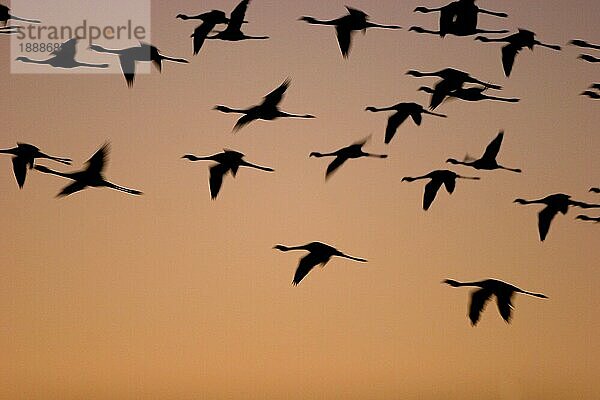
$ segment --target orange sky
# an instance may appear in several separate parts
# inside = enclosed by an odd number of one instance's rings
[[[355,1],[350,5],[367,11],[375,22],[402,25],[401,31],[370,30],[356,35],[348,61],[341,58],[333,30],[296,21],[302,14],[327,19],[342,16],[344,2],[253,0],[246,16],[248,34],[271,36],[269,41],[207,42],[200,55],[193,58],[190,35],[197,23],[175,20],[174,15],[218,8],[231,11],[237,1],[153,1],[152,42],[166,54],[191,59],[190,65],[166,64],[162,74],[140,75],[130,90],[121,75],[11,75],[8,55],[0,64],[3,118],[1,149],[13,146],[16,141],[31,143],[52,154],[74,158],[72,167],[39,162],[60,170],[76,170],[107,139],[113,146],[105,175],[116,183],[142,190],[146,195],[135,197],[107,189],[89,189],[63,199],[54,198],[67,181],[32,171],[22,191],[16,186],[9,157],[0,154],[0,200],[4,229],[0,255],[0,399],[378,399],[538,399],[593,398],[599,391],[600,275],[597,271],[598,226],[573,220],[580,210],[556,217],[545,243],[539,243],[536,224],[539,207],[513,205],[515,197],[538,198],[559,191],[591,203],[600,201],[588,188],[599,185],[598,103],[577,94],[599,79],[599,66],[577,60],[579,49],[565,44],[574,37],[600,43],[600,2],[549,0],[525,5],[515,0],[477,2],[482,8],[508,12],[510,19],[480,16],[480,27],[534,30],[541,41],[565,45],[561,53],[541,48],[519,53],[510,80],[503,77],[499,45],[452,37],[441,39],[406,31],[412,24],[436,28],[436,15],[411,13],[417,5],[438,6],[441,1]],[[435,70],[451,66],[504,86],[501,96],[522,98],[520,104],[448,102],[436,109],[449,118],[425,118],[421,127],[404,123],[389,146],[382,143],[387,115],[363,112],[366,105],[385,106],[402,101],[429,102],[428,95],[415,90],[434,81],[405,76],[407,69]],[[423,183],[400,183],[401,178],[449,167],[444,161],[467,153],[478,156],[500,129],[506,130],[499,161],[525,170],[520,176],[506,171],[481,172],[458,166],[451,169],[483,180],[459,182],[453,196],[441,191],[429,212],[421,209]],[[549,301],[518,295],[513,323],[505,325],[492,303],[475,329],[465,316],[469,290],[440,285],[442,279],[475,280],[491,276],[549,296]],[[215,104],[249,107],[288,77],[293,80],[281,107],[288,112],[316,114],[317,120],[256,121],[232,135],[236,117],[210,110]],[[207,162],[189,163],[182,154],[212,155],[225,147],[245,152],[249,161],[275,168],[274,174],[242,168],[235,179],[228,175],[216,202],[209,199]],[[349,254],[370,260],[365,265],[334,258],[325,269],[316,268],[297,288],[290,283],[301,252],[281,253],[271,249],[277,243],[300,244],[316,240],[326,242]],[[389,159],[352,159],[327,182],[323,179],[328,159],[307,158],[310,151],[331,151],[373,134],[366,151],[389,154]],[[0,37],[0,53],[9,54],[9,37]],[[90,60],[116,63],[116,58],[90,55]]]

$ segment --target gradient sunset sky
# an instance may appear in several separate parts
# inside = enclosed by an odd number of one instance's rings
[[[508,20],[481,15],[478,26],[491,29],[531,29],[542,42],[563,45],[561,53],[542,48],[519,53],[510,79],[503,77],[499,44],[475,42],[473,38],[439,37],[408,32],[410,25],[437,28],[437,14],[412,13],[416,6],[440,7],[444,1],[423,0],[391,1],[252,0],[246,16],[245,33],[272,37],[268,41],[206,42],[199,56],[193,57],[191,35],[198,22],[175,20],[177,13],[195,14],[215,8],[230,12],[238,1],[185,1],[152,1],[152,42],[166,55],[189,58],[190,65],[165,63],[162,74],[139,75],[130,90],[120,74],[10,74],[10,37],[0,37],[3,124],[0,148],[13,147],[17,141],[34,144],[50,154],[74,158],[73,167],[37,162],[64,171],[77,169],[107,140],[112,148],[105,176],[116,183],[144,191],[139,198],[108,189],[89,189],[60,200],[53,198],[68,181],[32,171],[22,191],[16,185],[9,156],[0,154],[0,207],[3,223],[0,265],[0,400],[244,399],[361,399],[527,400],[592,399],[600,393],[600,301],[598,259],[600,225],[574,221],[578,208],[556,217],[544,244],[537,237],[537,206],[516,206],[515,197],[538,198],[561,191],[587,203],[600,203],[600,196],[587,190],[600,184],[599,103],[578,94],[600,79],[600,66],[576,59],[583,50],[565,43],[574,38],[600,43],[600,1],[478,1],[479,7],[509,13]],[[425,117],[420,128],[407,120],[389,145],[382,143],[388,113],[367,113],[364,108],[412,101],[427,105],[430,97],[417,89],[436,81],[405,76],[407,69],[432,71],[453,67],[504,87],[499,96],[522,98],[520,104],[449,101],[435,109],[449,118]],[[509,326],[500,317],[491,303],[474,329],[466,318],[469,288],[454,289],[440,283],[445,278],[469,281],[496,278],[551,297],[547,300],[517,295],[513,321]],[[316,114],[315,120],[255,121],[234,135],[231,131],[237,117],[210,110],[218,103],[240,108],[255,104],[288,77],[293,81],[281,105],[286,112]],[[349,60],[342,60],[332,27],[309,25],[297,19],[304,14],[329,20],[345,14],[344,4],[366,11],[376,23],[402,25],[403,30],[372,30],[355,34]],[[210,155],[227,148],[242,151],[250,162],[275,168],[274,174],[242,168],[235,179],[227,175],[217,201],[210,201],[207,162],[189,163],[183,154]],[[366,265],[335,258],[323,269],[317,267],[295,288],[290,283],[302,252],[281,253],[271,248],[276,244],[296,245],[318,240],[370,261]],[[452,197],[442,190],[428,212],[421,209],[424,182],[402,183],[403,176],[419,176],[441,167],[482,178],[478,181],[459,181]],[[311,151],[329,152],[372,134],[365,151],[388,154],[390,158],[350,160],[326,182],[323,176],[329,159],[307,158]],[[445,164],[447,157],[478,156],[501,129],[506,132],[498,160],[525,172],[481,171]],[[81,51],[78,56],[88,61],[117,63],[117,58]]]

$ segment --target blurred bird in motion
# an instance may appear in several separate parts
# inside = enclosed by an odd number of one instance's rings
[[[279,244],[273,248],[285,252],[295,250],[305,250],[310,253],[300,259],[300,261],[295,273],[292,283],[294,286],[298,285],[307,274],[317,265],[324,267],[333,256],[345,258],[356,261],[365,263],[368,260],[347,255],[343,253],[331,246],[320,242],[312,242],[307,244],[298,246],[286,246]]]
[[[221,153],[208,156],[197,156],[189,154],[182,157],[191,161],[215,161],[217,164],[212,165],[209,169],[210,176],[209,179],[209,184],[211,197],[214,201],[217,197],[222,185],[223,177],[230,172],[234,178],[238,171],[239,167],[247,167],[261,170],[269,172],[273,172],[274,170],[270,168],[256,165],[248,162],[243,159],[244,155],[243,153],[232,150],[223,149],[225,150]]]
[[[503,319],[509,324],[511,320],[513,307],[512,300],[515,293],[519,293],[541,298],[548,299],[546,295],[538,293],[528,292],[508,283],[494,279],[487,279],[482,281],[472,282],[459,282],[451,279],[447,279],[442,282],[453,287],[472,286],[481,288],[471,292],[470,298],[469,311],[468,315],[472,325],[475,326],[478,322],[482,312],[485,308],[486,304],[494,294],[499,312]]]
[[[23,188],[26,179],[27,169],[32,169],[34,166],[34,162],[36,158],[41,159],[49,159],[63,164],[70,165],[72,160],[68,158],[64,158],[51,156],[41,152],[39,148],[30,144],[22,143],[17,143],[17,147],[6,149],[0,149],[0,153],[13,155],[12,162],[14,175],[17,181],[19,188]]]

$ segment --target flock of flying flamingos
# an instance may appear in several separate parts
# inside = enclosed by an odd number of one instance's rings
[[[366,111],[375,112],[393,111],[388,120],[384,138],[386,144],[390,143],[399,127],[410,117],[416,125],[420,125],[424,114],[439,117],[447,116],[432,112],[448,98],[470,101],[488,100],[510,102],[519,102],[518,98],[506,98],[484,94],[488,89],[501,90],[501,86],[485,82],[453,68],[446,68],[436,72],[407,71],[408,75],[415,77],[436,77],[441,79],[432,87],[422,87],[418,89],[431,94],[429,110],[416,103],[403,102],[383,108],[366,107]],[[422,34],[468,36],[477,35],[474,40],[506,43],[500,52],[505,76],[510,77],[517,54],[526,47],[533,51],[535,45],[559,51],[561,46],[545,44],[537,40],[534,33],[524,29],[505,37],[490,38],[480,34],[505,34],[507,30],[488,30],[477,28],[479,13],[505,18],[508,14],[480,9],[473,0],[457,0],[439,8],[418,7],[413,11],[423,13],[439,13],[439,30],[412,27],[408,30]],[[90,187],[107,187],[140,196],[140,191],[120,186],[105,179],[103,173],[110,147],[106,143],[88,160],[85,169],[73,172],[60,172],[41,165],[34,165],[35,159],[47,159],[70,165],[72,159],[50,156],[31,144],[18,143],[17,147],[0,151],[14,156],[12,160],[14,173],[19,187],[23,188],[28,168],[73,180],[57,196],[66,196]],[[242,0],[228,16],[219,9],[191,16],[180,14],[175,17],[182,20],[199,20],[203,22],[192,32],[193,55],[197,55],[207,39],[232,41],[269,39],[267,36],[250,36],[242,32],[249,0]],[[546,299],[544,294],[533,293],[496,279],[487,279],[476,282],[462,282],[448,279],[443,282],[453,287],[474,286],[479,288],[471,293],[469,315],[472,325],[476,325],[488,300],[495,295],[500,314],[506,322],[510,322],[513,296],[516,292]],[[247,108],[236,109],[221,105],[213,108],[221,112],[243,114],[233,128],[234,133],[254,120],[273,120],[279,118],[315,118],[312,114],[301,115],[284,112],[278,107],[291,82],[288,78],[278,87],[264,97],[261,103]],[[394,25],[383,25],[371,22],[367,13],[346,6],[348,13],[338,19],[326,20],[305,16],[299,19],[311,25],[325,25],[335,27],[338,42],[343,58],[348,58],[353,33],[371,28],[401,29]],[[139,46],[117,50],[91,45],[93,51],[117,55],[128,87],[134,84],[136,62],[151,62],[161,71],[162,61],[188,63],[185,59],[166,56],[150,44],[140,43]],[[185,155],[181,157],[191,161],[215,161],[209,169],[209,183],[211,198],[216,199],[221,188],[224,176],[230,173],[235,177],[240,167],[248,167],[270,172],[275,170],[247,162],[241,152],[225,150],[221,153],[208,156]],[[334,255],[363,263],[368,260],[347,255],[333,247],[319,241],[299,246],[275,245],[275,249],[286,252],[292,250],[305,250],[309,253],[300,260],[292,284],[297,286],[315,266],[324,266]],[[551,222],[558,213],[566,214],[569,207],[600,208],[600,204],[590,204],[574,200],[569,195],[560,193],[534,200],[516,199],[514,203],[546,205],[538,214],[539,239],[545,241]],[[463,176],[449,170],[436,170],[418,177],[404,177],[401,181],[429,180],[424,189],[423,209],[428,210],[443,184],[450,195],[454,191],[457,179],[479,180],[478,177]],[[448,164],[459,164],[479,170],[503,169],[520,174],[521,169],[502,166],[496,160],[505,133],[501,132],[488,144],[481,158],[447,159]],[[109,64],[89,64],[75,60],[77,38],[73,38],[64,43],[47,60],[33,60],[19,56],[18,61],[68,68],[82,67],[107,68]],[[369,139],[365,139],[330,153],[311,152],[310,157],[335,157],[326,170],[326,179],[348,160],[364,157],[386,158],[387,155],[365,153],[362,149]],[[13,16],[7,6],[0,6],[0,34],[16,34],[20,26],[7,26],[8,19],[36,24],[40,21]],[[594,99],[600,99],[600,84],[596,83],[581,94]],[[573,39],[569,44],[600,51],[600,46]],[[596,64],[600,59],[588,54],[582,54],[578,58]],[[600,222],[600,217],[578,215],[577,220]],[[225,24],[225,30],[214,32],[215,26]],[[591,188],[589,192],[600,193],[600,188]],[[477,85],[468,88],[465,84]]]

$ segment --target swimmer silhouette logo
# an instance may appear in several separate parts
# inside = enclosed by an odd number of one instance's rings
[[[93,51],[94,46],[111,49],[124,49],[151,42],[151,9],[149,0],[133,0],[125,2],[114,0],[99,2],[92,0],[58,0],[41,2],[32,0],[23,0],[9,5],[8,14],[10,16],[3,31],[11,37],[11,73],[20,74],[77,73],[122,73],[118,59],[114,55]],[[141,74],[150,73],[150,64],[140,64],[134,73]]]

